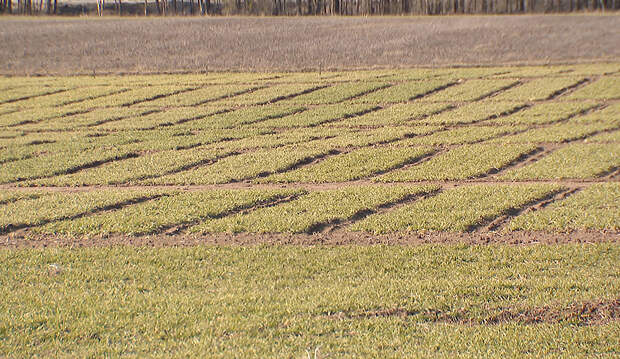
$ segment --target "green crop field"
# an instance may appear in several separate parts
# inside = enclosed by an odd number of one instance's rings
[[[394,358],[417,357],[460,358],[615,358],[620,356],[620,119],[619,63],[548,66],[521,66],[280,73],[222,73],[53,77],[0,77],[0,303],[0,357],[127,357]]]

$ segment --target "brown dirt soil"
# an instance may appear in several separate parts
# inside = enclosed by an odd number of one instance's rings
[[[0,248],[35,248],[58,247],[98,247],[127,245],[157,247],[212,245],[410,245],[433,244],[462,244],[485,245],[501,244],[520,245],[581,243],[586,244],[610,242],[620,244],[620,232],[577,231],[568,233],[524,232],[451,233],[443,232],[413,233],[401,233],[385,235],[376,235],[360,232],[349,232],[342,230],[313,234],[252,234],[248,233],[230,234],[197,235],[179,234],[170,231],[166,234],[143,236],[112,235],[108,236],[74,237],[42,235],[35,235],[23,229],[0,237]]]
[[[602,299],[571,303],[567,305],[548,305],[526,309],[504,308],[490,310],[486,317],[479,319],[472,318],[472,314],[464,309],[451,312],[447,312],[437,309],[409,310],[402,308],[396,308],[351,312],[325,313],[327,317],[338,320],[364,318],[388,317],[393,316],[403,317],[419,315],[426,321],[468,325],[493,324],[500,324],[512,322],[523,324],[557,323],[566,322],[581,326],[605,324],[614,321],[620,320],[620,298],[608,300]]]
[[[278,70],[296,71],[314,69],[388,68],[422,66],[514,64],[536,64],[602,61],[617,61],[620,57],[620,16],[613,15],[546,15],[411,17],[355,17],[253,18],[235,17],[122,19],[118,18],[91,19],[41,18],[0,18],[0,74],[15,75],[41,74],[146,73],[227,70],[273,71]]]

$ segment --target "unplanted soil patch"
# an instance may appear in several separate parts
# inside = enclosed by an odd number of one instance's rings
[[[39,234],[20,229],[7,235],[0,235],[0,247],[6,248],[103,247],[128,246],[149,247],[185,247],[221,245],[232,246],[291,245],[318,246],[326,245],[335,246],[359,245],[364,246],[380,245],[411,246],[432,244],[471,245],[507,245],[518,246],[544,244],[548,245],[613,243],[620,244],[620,232],[583,231],[574,231],[566,233],[552,233],[544,231],[488,232],[449,233],[441,232],[411,233],[399,233],[380,235],[364,232],[353,232],[341,230],[321,232],[310,234],[299,233],[295,234],[287,233],[232,233],[188,234],[173,232],[154,235],[117,235],[70,236],[55,234]]]
[[[395,308],[350,312],[326,313],[325,316],[336,320],[369,319],[391,317],[408,317],[417,322],[446,323],[464,325],[496,325],[509,323],[528,324],[549,324],[564,323],[581,326],[601,325],[620,320],[620,299],[602,299],[571,303],[567,305],[557,304],[523,309],[513,308],[503,308],[489,309],[486,315],[476,318],[466,309],[459,309],[452,311],[436,309],[417,309]]]

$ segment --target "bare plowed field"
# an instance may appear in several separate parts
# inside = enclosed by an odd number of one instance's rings
[[[617,60],[620,56],[620,16],[595,14],[558,16],[549,15],[438,17],[372,17],[232,18],[164,18],[133,19],[127,18],[75,19],[0,19],[0,73],[13,75],[52,74],[61,75],[115,73],[200,72],[217,70],[260,71],[285,71],[430,66],[567,63]]]
[[[213,243],[408,243],[443,242],[503,243],[619,241],[620,224],[620,63],[531,67],[456,68],[308,73],[238,73],[234,74],[18,78],[0,78],[0,131],[0,230],[3,246],[132,243],[152,244]]]

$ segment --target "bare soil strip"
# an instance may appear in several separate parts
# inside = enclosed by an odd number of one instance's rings
[[[558,184],[568,188],[583,188],[596,183],[618,182],[615,177],[618,171],[616,170],[605,177],[582,179],[548,180],[544,179],[536,180],[499,180],[487,178],[476,178],[468,180],[423,180],[412,182],[376,182],[366,179],[344,182],[322,183],[254,183],[247,181],[241,181],[222,184],[188,185],[134,185],[130,184],[77,186],[73,187],[57,186],[47,186],[43,187],[31,186],[16,186],[12,184],[0,184],[0,190],[29,191],[72,192],[92,191],[106,189],[131,189],[144,190],[163,189],[189,191],[196,191],[222,189],[278,189],[287,188],[313,190],[324,190],[367,185],[378,186],[435,185],[439,185],[444,189],[448,189],[461,186],[492,185],[552,184]],[[290,170],[299,168],[299,166],[294,166]],[[313,159],[308,164],[315,163]],[[420,161],[413,164],[424,163]],[[322,156],[313,158],[317,159]]]
[[[45,235],[37,235],[21,230],[5,235],[0,235],[0,248],[36,248],[59,247],[97,247],[124,246],[169,247],[211,245],[302,245],[306,246],[321,245],[408,245],[441,244],[495,245],[499,244],[516,245],[533,245],[537,244],[550,245],[577,243],[584,244],[607,243],[620,243],[620,232],[577,231],[566,233],[530,232],[459,232],[398,233],[385,235],[375,235],[364,232],[352,232],[339,229],[311,234],[283,234],[279,233],[263,234],[254,234],[248,233],[197,235],[179,234],[177,230],[171,228],[168,233],[143,236],[112,235],[104,236],[76,237]]]
[[[493,325],[509,323],[530,324],[541,324],[568,323],[581,326],[603,325],[611,322],[620,320],[620,298],[608,300],[602,299],[571,303],[567,305],[556,304],[524,309],[510,308],[490,309],[486,317],[480,318],[474,318],[471,312],[465,309],[449,312],[438,309],[411,310],[404,308],[395,308],[350,312],[325,313],[324,316],[337,320],[390,317],[409,317],[418,316],[422,322],[439,323],[446,323],[464,325]]]

